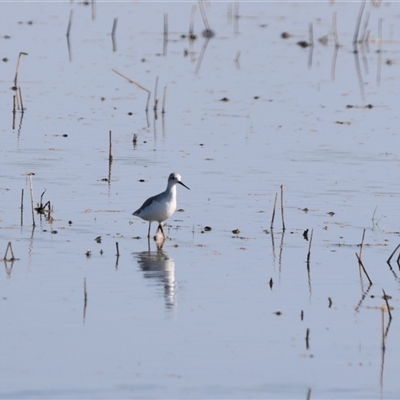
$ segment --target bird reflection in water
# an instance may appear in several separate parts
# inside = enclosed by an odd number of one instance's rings
[[[157,251],[150,251],[150,240],[148,243],[148,250],[142,252],[134,253],[134,256],[138,259],[138,263],[144,274],[144,278],[153,280],[150,283],[163,288],[166,309],[173,310],[177,304],[176,297],[175,266],[175,263],[163,250],[164,241],[156,243],[157,247]]]

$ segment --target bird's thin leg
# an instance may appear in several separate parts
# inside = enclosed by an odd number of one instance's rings
[[[149,239],[150,237],[150,233],[151,225],[151,221],[149,221],[148,237]]]
[[[161,231],[165,240],[166,236],[167,237],[164,231],[163,227],[161,223],[160,222],[158,228],[157,232],[158,230],[162,230]]]

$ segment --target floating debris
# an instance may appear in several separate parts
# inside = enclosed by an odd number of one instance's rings
[[[297,44],[298,45],[303,48],[306,48],[310,46],[310,44],[308,42],[304,41],[301,41],[297,42]]]

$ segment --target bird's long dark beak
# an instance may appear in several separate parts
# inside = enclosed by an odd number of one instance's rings
[[[183,182],[179,181],[178,183],[180,184],[189,190],[190,190],[190,188],[186,186]]]

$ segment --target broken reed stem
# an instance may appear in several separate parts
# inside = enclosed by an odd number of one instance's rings
[[[20,52],[18,58],[16,70],[14,81],[14,86],[17,87],[18,77],[19,70],[20,66],[21,56],[24,55],[28,55],[28,54],[24,52]]]
[[[360,26],[363,12],[364,10],[366,0],[363,0],[360,6],[360,8],[359,13],[357,18],[355,31],[353,39],[353,45],[355,45],[357,43]]]
[[[111,35],[114,39],[115,38],[116,30],[117,26],[118,18],[114,18],[113,23]]]
[[[359,259],[360,258],[361,260],[362,256],[362,252],[364,243],[365,233],[366,229],[364,228],[363,232],[362,239],[360,247]]]
[[[311,250],[313,235],[313,230],[312,228],[311,232],[309,244],[307,258],[307,262],[308,264],[310,260]]]
[[[162,114],[165,114],[165,106],[166,102],[167,90],[167,86],[164,86],[163,96],[162,109]]]
[[[383,295],[383,297],[386,303],[387,308],[388,310],[389,318],[391,321],[392,317],[389,303],[388,302],[388,297],[385,292],[383,288],[382,289],[384,297]]]
[[[284,213],[283,200],[283,185],[281,185],[281,209],[282,225],[282,230],[285,231]]]
[[[157,96],[158,88],[158,82],[159,78],[157,75],[155,84],[154,101],[154,105],[153,109],[156,113],[157,110],[158,102]]]
[[[109,161],[111,162],[113,159],[112,142],[112,132],[110,129],[109,134]]]
[[[276,208],[277,200],[278,193],[276,193],[274,203],[272,216],[271,221],[270,228],[272,231],[274,222]]]
[[[370,284],[372,285],[373,283],[368,274],[358,254],[356,253],[355,253],[358,260],[359,264],[362,268],[364,273],[366,276]]]
[[[388,264],[390,264],[390,262],[396,251],[400,248],[400,243],[394,250],[390,256],[387,261]]]
[[[72,24],[73,10],[71,10],[70,13],[68,25],[66,35],[68,39],[70,35],[71,26]]]
[[[149,111],[148,110],[151,94],[151,92],[147,89],[138,83],[132,80],[126,76],[119,72],[114,69],[111,70],[125,79],[129,82],[135,85],[148,93],[148,97],[145,111]]]
[[[119,249],[119,244],[120,243],[116,242],[116,252],[117,250],[116,256],[119,257],[120,256]]]
[[[34,228],[36,226],[35,221],[34,204],[34,197],[33,190],[32,173],[29,174],[30,190],[31,203],[32,217],[32,224]]]
[[[87,300],[87,289],[86,280],[86,276],[84,279],[84,300],[86,306]]]

